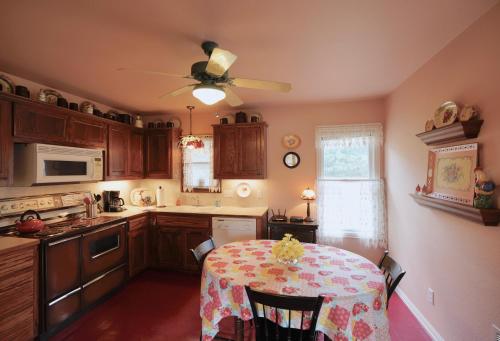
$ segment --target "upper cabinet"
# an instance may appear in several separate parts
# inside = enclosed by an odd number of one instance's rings
[[[14,103],[14,137],[22,139],[26,141],[35,141],[33,142],[43,141],[46,143],[63,143],[68,141],[68,124],[69,116],[64,113],[60,113],[43,104],[34,104]]]
[[[106,148],[106,133],[107,128],[105,123],[101,121],[98,121],[92,118],[80,117],[72,116],[69,121],[69,132],[70,142],[75,143],[73,144],[89,147]]]
[[[129,152],[128,161],[128,175],[131,177],[140,178],[144,178],[144,135],[142,130],[133,128],[130,133],[129,143],[129,147],[128,154]]]
[[[6,101],[0,100],[0,186],[7,186],[12,183],[13,169],[13,154],[12,131],[12,104]]]
[[[177,154],[179,154],[177,146],[180,131],[177,129],[166,128],[168,129],[153,129],[146,131],[146,148],[145,175],[146,178],[156,178],[167,179],[176,178],[177,173],[175,169],[173,169],[173,164],[177,164],[178,159]]]
[[[123,179],[127,178],[128,174],[129,145],[130,135],[130,129],[119,126],[109,125],[108,134],[108,145],[106,159],[107,170],[106,173],[106,179],[112,180],[115,179]]]
[[[214,177],[221,179],[261,179],[266,178],[266,172],[267,168],[266,139],[267,125],[264,123],[248,123],[245,124],[217,125],[213,126],[214,136]]]

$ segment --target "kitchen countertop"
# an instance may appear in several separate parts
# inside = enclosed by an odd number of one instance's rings
[[[144,207],[130,206],[126,205],[127,210],[120,212],[103,212],[101,216],[114,216],[123,218],[127,218],[149,212],[166,213],[176,213],[199,214],[204,214],[220,216],[244,216],[259,217],[263,215],[268,211],[268,207],[246,207],[224,206],[220,207],[210,206],[192,206],[188,205],[176,206],[170,206],[159,208],[154,206]]]
[[[0,237],[0,255],[5,253],[26,247],[34,246],[39,244],[39,240],[35,239],[22,238],[12,237]]]

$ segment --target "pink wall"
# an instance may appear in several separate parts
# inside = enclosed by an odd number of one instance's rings
[[[358,100],[359,101],[301,105],[262,108],[258,110],[263,116],[264,121],[268,123],[268,135],[267,162],[268,166],[267,189],[268,206],[273,209],[287,209],[287,215],[300,215],[305,216],[306,208],[305,202],[300,199],[300,193],[308,186],[315,188],[316,173],[315,126],[327,125],[384,122],[385,113],[385,101],[381,99]],[[282,146],[281,141],[283,136],[292,133],[299,135],[302,141],[301,145],[295,150],[301,157],[301,163],[296,169],[288,169],[282,164],[282,159],[287,150]],[[211,124],[219,123],[214,113],[201,112],[193,111],[193,134],[212,133]],[[349,238],[341,242],[338,246],[360,254],[374,261],[378,261],[383,250],[366,248],[356,239]],[[178,115],[182,120],[184,132],[188,131],[189,123],[187,114],[182,113]],[[315,216],[315,206],[312,202],[312,215]]]
[[[443,337],[448,340],[492,340],[492,322],[500,327],[500,227],[485,227],[440,211],[419,206],[408,196],[418,183],[422,184],[425,179],[428,149],[414,134],[423,131],[425,121],[432,117],[434,110],[444,101],[453,100],[463,104],[477,104],[481,109],[485,123],[477,141],[482,145],[480,163],[495,181],[500,184],[500,5],[497,5],[441,51],[390,95],[387,102],[386,133],[386,176],[388,184],[389,241],[392,254],[408,272],[401,285],[404,292]],[[435,290],[435,306],[426,302],[425,295],[428,287]]]

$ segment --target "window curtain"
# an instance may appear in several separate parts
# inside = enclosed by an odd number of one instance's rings
[[[384,181],[380,176],[380,153],[383,143],[383,132],[381,124],[369,124],[367,125],[358,125],[319,127],[316,132],[316,145],[318,156],[317,201],[318,219],[320,224],[318,232],[320,243],[331,244],[346,237],[361,238],[366,246],[387,247],[387,225]],[[355,179],[328,177],[324,175],[324,157],[326,148],[347,147],[352,146],[366,146],[369,154],[369,177],[360,179]]]
[[[219,180],[214,179],[213,170],[213,136],[202,136],[204,147],[201,149],[193,149],[183,148],[183,191],[188,192],[192,192],[194,188],[200,187],[204,188],[208,188],[210,192],[219,192]]]

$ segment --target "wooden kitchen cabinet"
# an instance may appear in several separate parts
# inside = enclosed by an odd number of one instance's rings
[[[156,236],[157,245],[156,249],[157,255],[157,262],[160,267],[179,270],[183,270],[184,264],[185,235],[182,228],[158,226]]]
[[[68,124],[69,116],[51,109],[43,104],[34,104],[14,103],[14,129],[13,133],[14,137],[23,139],[29,141],[49,143],[63,143],[68,141]]]
[[[108,145],[106,159],[107,166],[106,179],[115,180],[127,178],[128,168],[129,148],[130,130],[126,127],[111,125],[109,125],[108,132]]]
[[[128,176],[131,178],[144,178],[144,136],[141,130],[132,129],[130,133],[129,147],[128,162]]]
[[[148,266],[149,260],[148,254],[149,252],[149,237],[148,239],[149,231],[149,215],[144,215],[139,217],[129,220],[128,244],[129,250],[129,277],[132,277],[143,271]]]
[[[174,151],[177,147],[178,129],[151,129],[146,132],[146,145],[145,178],[154,178],[169,179],[173,178],[173,159]]]
[[[70,118],[69,123],[69,138],[71,143],[85,147],[90,147],[105,148],[106,146],[107,127],[105,123],[92,118],[77,117],[75,116]]]
[[[267,164],[266,163],[267,156],[266,151],[266,138],[267,125],[264,123],[246,123],[248,124],[213,125],[214,139],[214,177],[221,179],[262,179],[266,177]]]
[[[189,250],[207,239],[211,234],[211,217],[207,215],[185,214],[164,214],[158,213],[154,219],[156,222],[153,230],[155,234],[152,240],[153,254],[153,265],[156,267],[189,272],[197,272],[198,268]]]
[[[0,340],[32,340],[37,336],[38,328],[38,249],[37,242],[0,253]]]
[[[0,186],[7,186],[12,184],[13,176],[13,153],[12,130],[12,105],[9,101],[0,100]]]

